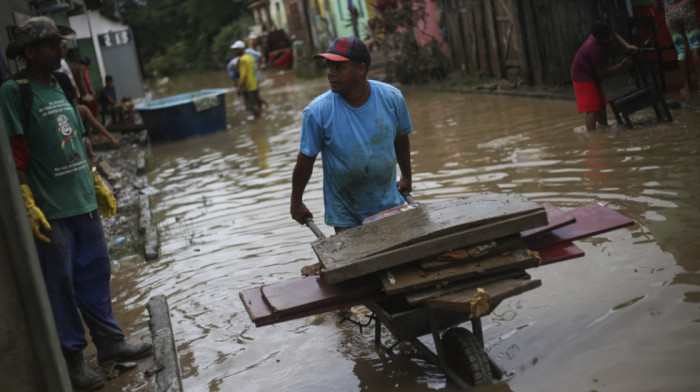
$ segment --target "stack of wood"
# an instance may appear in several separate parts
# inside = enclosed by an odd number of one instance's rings
[[[608,207],[596,203],[565,212],[547,203],[539,205],[520,195],[487,193],[465,198],[435,202],[378,219],[374,217],[372,222],[311,243],[320,261],[320,273],[247,289],[240,293],[240,297],[252,321],[258,326],[269,325],[311,315],[361,304],[377,310],[376,304],[400,305],[398,311],[423,308],[462,312],[471,318],[484,315],[497,306],[501,300],[541,285],[540,280],[529,280],[525,269],[579,257],[585,254],[572,241],[629,225],[634,222]]]
[[[516,194],[503,194],[487,193],[470,197],[443,201],[407,210],[333,236],[315,241],[312,246],[322,264],[321,277],[329,284],[335,284],[372,274],[378,275],[384,292],[389,296],[401,294],[409,305],[420,305],[426,301],[456,293],[469,294],[460,296],[461,300],[473,301],[477,288],[483,288],[490,284],[507,280],[507,286],[520,291],[540,284],[516,278],[527,276],[525,269],[538,266],[540,261],[537,253],[528,249],[520,232],[548,226],[547,213],[544,207]]]

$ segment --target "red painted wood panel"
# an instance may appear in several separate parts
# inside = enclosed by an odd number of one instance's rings
[[[562,210],[548,203],[543,203],[542,205],[545,209],[548,221],[548,225],[523,231],[520,233],[522,238],[529,237],[538,234],[550,231],[565,225],[571,224],[575,222],[575,218],[569,215]]]
[[[584,256],[586,254],[580,248],[571,242],[561,244],[544,248],[538,250],[541,260],[540,265],[545,265]]]
[[[633,224],[634,221],[607,207],[599,204],[593,204],[565,212],[576,219],[575,223],[561,227],[550,232],[540,234],[526,238],[525,242],[528,247],[533,250],[539,250],[586,237],[613,230]]]

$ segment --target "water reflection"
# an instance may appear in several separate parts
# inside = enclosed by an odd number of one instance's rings
[[[543,280],[543,287],[504,302],[484,322],[487,352],[510,376],[494,386],[476,389],[487,391],[632,390],[680,390],[700,384],[696,367],[700,356],[698,293],[700,260],[698,186],[699,112],[675,111],[673,124],[657,123],[643,110],[632,121],[643,125],[633,130],[615,126],[601,132],[580,132],[581,118],[572,102],[483,95],[465,95],[405,89],[405,94],[416,132],[412,136],[415,198],[424,203],[481,192],[514,192],[567,209],[601,201],[637,221],[637,225],[579,242],[587,257],[532,270],[532,276]],[[127,271],[137,283],[137,291],[123,295],[126,303],[141,304],[155,294],[167,295],[187,391],[259,391],[282,387],[285,391],[332,390],[454,390],[437,368],[427,362],[409,345],[399,345],[392,355],[374,349],[371,328],[362,333],[329,314],[258,328],[253,327],[237,296],[242,289],[296,277],[301,267],[316,261],[310,246],[314,235],[290,219],[288,209],[291,175],[299,143],[301,110],[314,97],[328,88],[325,80],[297,81],[288,72],[267,75],[263,94],[273,104],[260,121],[251,121],[239,98],[227,94],[227,117],[231,129],[204,137],[152,146],[152,154],[159,166],[152,174],[151,185],[160,191],[154,196],[163,257],[139,270]],[[229,86],[224,74],[170,82],[162,94]],[[320,158],[305,194],[305,202],[317,217],[323,214]],[[321,224],[328,235],[333,231]]]

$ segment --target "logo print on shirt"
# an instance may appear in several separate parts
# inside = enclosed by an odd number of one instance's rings
[[[337,44],[336,45],[336,49],[340,52],[344,54],[347,54],[347,52],[349,45],[349,41],[347,40],[339,40]]]
[[[58,125],[58,129],[61,135],[63,135],[63,139],[61,144],[62,150],[64,147],[66,142],[70,141],[72,146],[73,140],[76,136],[77,131],[74,132],[70,124],[69,120],[67,116],[63,114],[59,114],[56,119]]]

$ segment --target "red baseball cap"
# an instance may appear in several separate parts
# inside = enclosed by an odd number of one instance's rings
[[[353,61],[359,63],[366,63],[369,68],[371,57],[367,47],[366,46],[363,41],[353,36],[349,37],[340,37],[334,40],[324,53],[314,55],[313,58],[324,58],[331,61]]]

